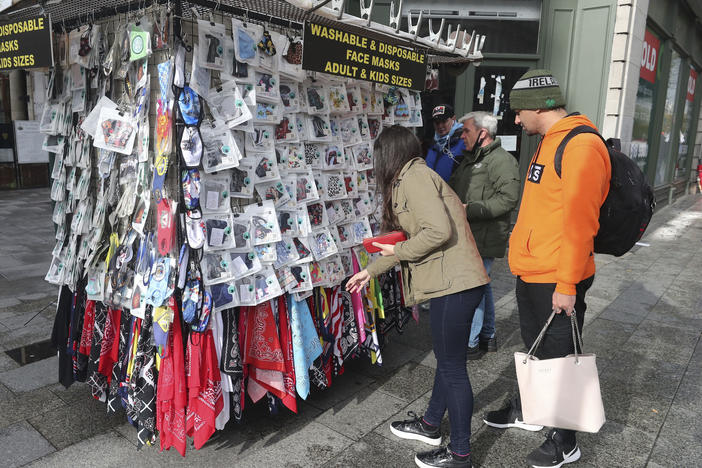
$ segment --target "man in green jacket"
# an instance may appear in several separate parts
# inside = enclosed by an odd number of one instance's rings
[[[501,147],[500,140],[495,138],[497,130],[497,119],[491,114],[484,112],[470,112],[458,120],[463,124],[462,137],[465,144],[464,158],[451,176],[449,183],[466,207],[466,214],[477,246],[488,274],[494,259],[504,257],[509,236],[511,221],[511,213],[517,205],[520,190],[519,169],[517,160]],[[479,359],[486,351],[496,351],[494,302],[491,287],[487,284],[482,302],[475,312],[471,329],[468,352],[468,359]]]

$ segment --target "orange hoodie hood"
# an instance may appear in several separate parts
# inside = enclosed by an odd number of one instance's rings
[[[597,135],[589,134],[578,135],[569,142],[563,154],[560,179],[554,169],[554,158],[557,147],[569,131],[578,125],[596,126],[584,115],[570,115],[560,120],[547,131],[529,165],[517,222],[511,235],[509,247],[509,262],[512,272],[526,282],[541,283],[557,283],[556,291],[571,295],[575,295],[575,285],[595,273],[593,248],[594,238],[599,228],[599,210],[608,193],[611,171],[609,156],[606,147]]]

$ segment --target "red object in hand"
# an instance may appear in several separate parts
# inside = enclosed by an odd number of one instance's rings
[[[399,242],[407,240],[406,235],[401,231],[391,231],[391,232],[374,237],[364,239],[363,244],[364,248],[370,253],[375,253],[380,252],[380,249],[371,244],[375,243],[386,244],[394,245]]]

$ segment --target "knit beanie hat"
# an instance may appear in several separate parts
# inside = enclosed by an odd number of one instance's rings
[[[516,83],[509,94],[510,107],[514,110],[526,110],[551,109],[565,106],[565,100],[561,92],[558,82],[549,70],[541,69],[527,71]]]

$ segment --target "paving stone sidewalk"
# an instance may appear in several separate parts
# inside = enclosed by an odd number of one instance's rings
[[[412,322],[401,336],[393,332],[383,353],[383,367],[375,367],[364,361],[353,361],[327,391],[314,391],[295,416],[286,410],[276,417],[268,415],[264,404],[247,408],[245,424],[230,424],[199,451],[189,449],[186,459],[174,452],[159,453],[153,446],[136,451],[136,434],[123,415],[106,416],[104,405],[92,399],[86,385],[78,383],[66,390],[57,383],[56,357],[21,366],[7,356],[5,350],[49,339],[55,307],[47,308],[25,326],[25,322],[56,297],[56,288],[43,282],[54,243],[48,189],[0,192],[0,298],[0,442],[3,466],[70,467],[166,466],[309,467],[396,467],[413,466],[414,453],[427,447],[418,442],[398,440],[388,430],[389,422],[411,411],[421,414],[429,400],[435,365],[425,312],[417,325]],[[657,213],[640,247],[620,258],[597,256],[598,272],[587,299],[584,334],[585,350],[596,353],[608,421],[599,433],[579,435],[583,458],[572,467],[700,467],[702,454],[702,347],[700,343],[702,320],[702,195],[685,197]],[[512,352],[523,350],[513,290],[514,282],[504,259],[494,264],[493,285],[497,302],[496,321],[499,350],[467,365],[475,396],[472,444],[476,467],[521,467],[528,452],[542,442],[545,432],[499,431],[485,426],[480,417],[487,411],[500,407],[516,385]]]

